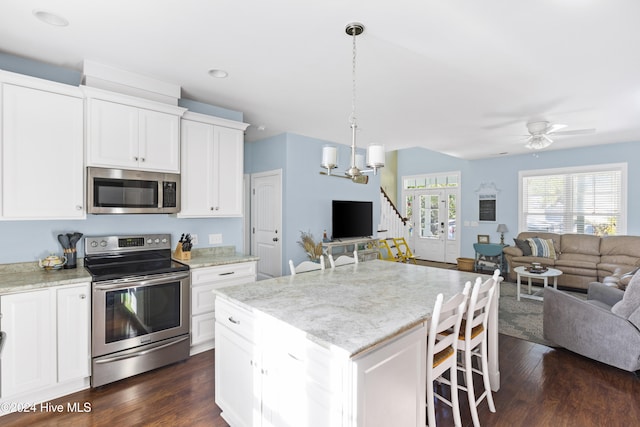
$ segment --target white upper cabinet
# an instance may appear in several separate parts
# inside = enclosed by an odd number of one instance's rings
[[[182,196],[180,217],[231,217],[243,215],[243,169],[244,131],[248,124],[187,112],[182,119],[181,162],[181,190]]]
[[[84,201],[83,134],[83,100],[81,91],[75,87],[0,71],[1,149],[0,155],[1,209],[0,219],[18,220],[41,219],[85,219]]]
[[[90,88],[82,87],[88,99],[87,108],[87,166],[169,172],[176,173],[180,172],[180,117],[186,109],[180,107]]]

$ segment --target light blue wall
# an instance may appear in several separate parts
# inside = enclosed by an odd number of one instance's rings
[[[34,261],[50,253],[61,253],[61,248],[57,240],[57,234],[78,231],[86,235],[139,234],[146,233],[172,233],[172,242],[177,242],[181,233],[197,234],[199,239],[198,248],[213,246],[235,246],[239,252],[244,252],[243,243],[243,218],[199,219],[180,219],[167,215],[87,215],[87,220],[63,221],[0,221],[0,240],[3,248],[0,254],[0,263],[27,262]],[[0,69],[46,79],[72,85],[80,85],[81,73],[63,68],[37,62],[7,54],[0,53]],[[188,100],[180,100],[186,107],[205,114],[216,114],[221,117],[234,120],[242,120],[242,113]],[[208,245],[208,234],[222,234],[224,242],[220,245]],[[84,256],[84,245],[78,244],[79,256]]]
[[[401,150],[398,155],[398,177],[419,174],[424,174],[457,170],[461,171],[462,190],[459,217],[459,226],[461,242],[461,256],[474,256],[472,244],[477,241],[477,234],[487,234],[491,236],[491,241],[497,242],[500,234],[495,231],[498,223],[505,223],[510,231],[505,234],[505,241],[509,244],[518,233],[518,172],[524,170],[547,169],[624,162],[628,163],[628,175],[627,214],[628,220],[627,235],[640,235],[640,198],[634,184],[640,181],[640,142],[632,142],[573,149],[534,152],[530,154],[469,161],[462,160],[421,149]],[[477,190],[483,184],[494,183],[499,190],[497,206],[497,223],[486,224],[482,223],[476,227],[464,226],[465,220],[470,223],[478,219]]]
[[[0,221],[0,233],[3,249],[0,255],[0,263],[26,262],[35,261],[51,253],[61,254],[62,250],[56,235],[78,231],[87,236],[122,234],[166,233],[172,234],[172,242],[177,242],[182,233],[198,234],[199,242],[196,248],[212,246],[234,246],[241,252],[243,247],[242,220],[237,218],[205,219],[180,219],[167,215],[88,215],[87,220],[59,221]],[[208,234],[223,234],[223,245],[208,245]],[[80,243],[77,247],[80,258],[84,256],[84,244]]]
[[[282,206],[283,228],[282,233],[283,273],[288,274],[288,260],[292,259],[296,264],[308,258],[298,243],[301,231],[311,232],[317,241],[322,238],[324,229],[330,236],[331,230],[331,200],[348,200],[373,201],[374,233],[379,222],[380,177],[371,175],[367,185],[355,184],[349,180],[335,177],[320,175],[320,164],[323,145],[328,144],[326,141],[288,133],[253,143],[245,144],[245,173],[254,173],[277,169],[283,169],[283,197]],[[350,161],[350,147],[338,144],[338,168],[333,170],[333,174],[343,174]]]

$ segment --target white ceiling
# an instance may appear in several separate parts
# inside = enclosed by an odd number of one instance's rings
[[[640,42],[640,2],[633,0],[539,0],[530,2],[509,0],[405,0],[385,1],[325,0],[321,1],[287,0],[4,0],[0,2],[0,51],[80,71],[86,59],[181,85],[184,97],[242,112],[248,124],[247,141],[255,141],[285,131],[350,145],[348,118],[351,110],[351,38],[343,31],[348,22],[361,21],[367,29],[357,40],[357,90],[358,146],[380,141],[389,150],[418,146],[467,159],[528,152],[523,136],[528,121],[543,120],[569,125],[565,130],[596,128],[596,134],[558,137],[548,150],[640,140],[640,56],[636,43]],[[45,9],[67,18],[69,26],[55,27],[42,23],[32,15],[33,9]],[[227,79],[214,79],[206,72],[215,67],[229,72]]]

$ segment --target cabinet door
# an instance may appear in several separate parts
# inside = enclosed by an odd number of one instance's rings
[[[166,113],[142,109],[139,109],[139,151],[138,153],[139,167],[146,170],[173,172],[178,173],[180,170],[180,139],[179,128],[180,120],[178,116]]]
[[[58,382],[88,377],[90,373],[90,293],[89,284],[84,284],[79,286],[75,286],[57,290],[57,334]]]
[[[88,119],[87,166],[115,167],[117,168],[138,169],[138,141],[139,135],[138,108],[97,99],[89,99]]]
[[[0,301],[0,308],[2,315],[2,329],[6,334],[6,341],[0,361],[2,398],[6,398],[23,393],[37,390],[54,384],[56,380],[55,323],[52,318],[52,308],[50,294],[48,290],[1,296]]]
[[[214,164],[216,169],[214,176],[214,197],[215,203],[214,216],[242,216],[243,198],[243,131],[234,129],[215,126],[214,137],[216,143]]]
[[[83,150],[83,100],[78,97],[4,83],[2,90],[2,166],[2,216],[6,219],[78,219],[84,217]]]
[[[216,347],[215,374],[215,402],[222,410],[222,417],[231,425],[241,427],[251,427],[255,425],[260,425],[261,413],[260,367],[254,356],[255,347],[252,343],[233,332],[223,325],[218,324],[215,333]]]
[[[182,142],[181,147],[182,154],[181,163],[181,208],[180,217],[211,217],[214,209],[212,189],[214,180],[213,171],[214,129],[213,125],[195,121],[182,120],[181,125]]]

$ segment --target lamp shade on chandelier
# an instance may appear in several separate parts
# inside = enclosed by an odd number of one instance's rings
[[[351,131],[351,146],[350,167],[345,171],[345,175],[355,181],[360,176],[364,173],[372,172],[376,175],[378,169],[384,167],[385,161],[385,150],[383,144],[370,144],[367,149],[366,160],[366,166],[371,169],[364,170],[364,160],[362,155],[356,153],[356,135],[358,126],[356,120],[356,37],[364,32],[364,25],[360,23],[355,22],[347,25],[345,31],[348,35],[352,37],[352,110],[349,120]],[[322,158],[321,167],[327,170],[327,175],[331,175],[331,170],[337,167],[337,148],[334,146],[324,145],[322,152]]]

